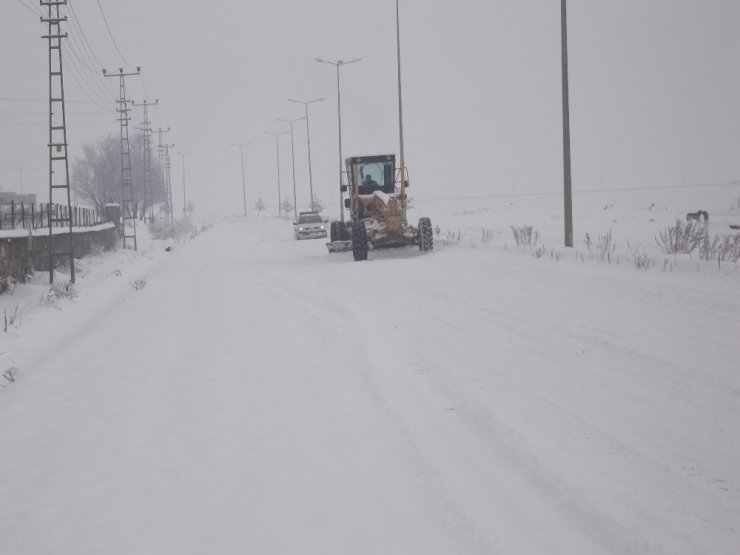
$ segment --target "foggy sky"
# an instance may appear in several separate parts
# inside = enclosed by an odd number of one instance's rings
[[[96,0],[72,0],[72,6],[96,58],[110,71],[142,69],[143,77],[127,79],[128,98],[161,102],[151,114],[153,128],[173,128],[166,140],[173,144],[173,204],[177,215],[182,209],[182,159],[176,152],[193,152],[186,156],[186,187],[199,215],[242,213],[240,152],[228,143],[252,142],[244,151],[248,207],[262,196],[271,214],[277,211],[275,141],[263,132],[289,129],[275,119],[303,116],[303,107],[286,99],[327,99],[309,107],[314,191],[327,205],[327,215],[336,215],[338,171],[336,75],[334,67],[315,62],[314,57],[363,60],[341,69],[343,142],[344,156],[398,152],[398,120],[394,0],[216,0],[208,3],[191,0],[100,0],[121,57],[110,38]],[[740,180],[740,1],[731,0],[569,0],[568,9],[573,190],[689,185]],[[558,191],[562,189],[562,132],[560,42],[560,3],[556,0],[400,0],[405,153],[415,199]],[[22,171],[24,190],[48,196],[48,50],[36,0],[1,0],[0,11],[0,190],[18,190]],[[69,153],[73,161],[84,143],[119,132],[114,103],[118,82],[106,83],[94,61],[88,69],[72,53],[84,55],[83,40],[74,21],[62,26],[71,35],[64,43]],[[306,123],[295,124],[295,167],[299,207],[306,209],[309,201]],[[290,135],[281,136],[281,191],[292,198]],[[140,126],[141,109],[132,113],[132,124]]]

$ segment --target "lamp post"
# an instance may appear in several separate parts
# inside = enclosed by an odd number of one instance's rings
[[[281,194],[280,171],[280,157],[279,140],[279,136],[288,133],[288,131],[276,132],[271,132],[265,131],[265,134],[273,135],[275,137],[276,147],[277,173],[278,202],[278,215],[280,219],[282,216],[282,209],[281,205],[282,199]]]
[[[402,99],[401,76],[400,32],[399,11],[399,1],[396,0],[396,20],[397,42],[397,67],[398,89],[399,130],[400,162],[401,199],[405,199],[405,188],[406,178],[403,136],[403,122]],[[406,222],[406,201],[402,200],[402,219]]]
[[[562,93],[563,115],[563,146],[564,168],[564,241],[566,247],[573,247],[573,240],[572,203],[571,180],[571,161],[570,138],[569,113],[568,70],[567,37],[567,29],[566,0],[561,0],[561,39],[562,61]]]
[[[194,153],[189,151],[187,152],[177,152],[181,156],[182,164],[182,174],[183,196],[183,208],[184,218],[188,217],[187,216],[186,188],[185,173],[185,156]]]
[[[294,130],[293,126],[294,122],[299,121],[306,118],[304,116],[297,118],[293,119],[289,119],[277,118],[277,121],[285,122],[290,124],[291,146],[292,168],[293,185],[294,201],[293,205],[294,211],[294,220],[297,220],[297,204],[296,189],[295,170],[294,147]]]
[[[324,98],[318,98],[308,101],[297,100],[289,98],[288,100],[291,102],[304,104],[305,110],[305,114],[307,132],[308,152],[309,180],[311,204],[310,202],[312,212],[314,209],[314,198],[312,180],[311,149],[310,148],[310,137],[309,118],[308,105],[315,102],[319,102],[325,100]]]
[[[332,61],[317,57],[315,58],[317,62],[330,64],[336,66],[337,90],[338,122],[339,163],[339,174],[340,196],[340,218],[343,223],[344,221],[344,217],[343,194],[341,189],[342,185],[343,164],[342,153],[341,126],[341,107],[339,70],[341,66],[360,61],[362,58],[357,58],[347,61],[340,60]]]
[[[244,165],[244,161],[243,150],[244,146],[248,146],[253,143],[249,142],[247,143],[230,143],[231,146],[239,147],[241,156],[241,171],[242,181],[243,197],[243,201],[244,217],[247,217],[246,192],[245,186]]]

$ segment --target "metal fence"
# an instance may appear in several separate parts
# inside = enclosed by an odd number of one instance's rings
[[[50,219],[53,227],[68,227],[71,211],[72,227],[89,227],[105,223],[105,216],[96,210],[77,206],[70,209],[65,205],[46,203],[36,205],[12,202],[8,205],[0,205],[0,229],[39,229],[48,228]]]

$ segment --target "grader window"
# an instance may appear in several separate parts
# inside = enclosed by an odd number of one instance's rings
[[[359,194],[371,194],[378,190],[390,194],[395,190],[393,162],[377,162],[360,165],[359,174],[360,181],[359,190]]]

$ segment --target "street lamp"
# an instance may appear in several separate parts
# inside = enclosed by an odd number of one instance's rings
[[[182,162],[182,173],[183,195],[183,209],[184,217],[187,217],[186,189],[185,183],[185,156],[194,153],[191,151],[186,152],[177,152],[181,156]]]
[[[564,242],[566,247],[573,247],[572,195],[571,174],[571,163],[569,109],[568,66],[567,37],[567,25],[566,0],[561,0],[561,49],[563,122],[563,142],[564,176]]]
[[[305,107],[308,148],[309,181],[310,190],[311,206],[311,210],[314,211],[314,198],[312,180],[311,151],[310,148],[310,137],[309,118],[308,105],[315,102],[319,102],[325,100],[324,98],[318,98],[308,101],[297,100],[289,98],[289,102],[302,103]]]
[[[305,119],[305,116],[293,119],[289,119],[277,118],[276,117],[277,121],[285,122],[290,124],[291,145],[292,167],[293,186],[294,198],[294,220],[297,220],[297,207],[296,188],[295,171],[294,148],[294,132],[293,123],[300,120]]]
[[[280,219],[282,216],[282,209],[281,205],[282,199],[281,194],[280,171],[280,157],[279,140],[279,136],[288,133],[288,131],[276,132],[271,132],[265,131],[265,134],[274,135],[276,142],[276,148],[277,170],[277,177],[278,199],[278,215]]]
[[[253,143],[249,142],[247,143],[230,143],[230,147],[231,146],[239,147],[241,156],[241,168],[242,180],[244,217],[247,218],[246,193],[245,185],[244,168],[244,164],[243,147],[251,145]]]
[[[340,60],[332,61],[317,57],[315,58],[317,62],[330,64],[336,66],[337,86],[338,125],[339,160],[339,174],[340,196],[340,218],[343,223],[344,221],[344,217],[343,194],[341,189],[342,185],[343,164],[342,155],[341,124],[341,111],[340,88],[339,70],[341,66],[360,61],[362,58],[357,58],[347,61]]]
[[[401,87],[401,65],[400,42],[399,2],[400,1],[396,0],[395,4],[396,6],[397,56],[398,97],[399,118],[400,174],[401,189],[402,197],[405,197],[404,191],[406,180],[405,174],[406,174],[404,153],[403,132],[402,90]],[[404,223],[406,220],[406,201],[402,200],[402,216]]]

